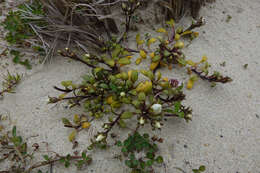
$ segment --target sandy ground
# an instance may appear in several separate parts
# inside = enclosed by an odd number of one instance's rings
[[[197,61],[203,54],[207,55],[214,69],[222,72],[232,77],[234,81],[232,83],[211,88],[208,83],[202,81],[198,82],[192,91],[187,91],[187,99],[185,103],[193,108],[194,116],[193,121],[189,123],[176,119],[168,120],[161,132],[155,132],[165,139],[160,148],[165,160],[166,169],[158,167],[158,172],[179,173],[174,167],[179,167],[189,173],[192,168],[196,168],[200,165],[205,165],[208,173],[260,173],[260,51],[260,0],[219,0],[214,4],[201,9],[201,15],[207,19],[207,25],[197,30],[202,34],[185,50],[187,56]],[[49,96],[55,96],[59,93],[53,89],[53,85],[59,85],[61,80],[72,80],[79,83],[81,76],[87,73],[88,69],[83,65],[76,62],[70,62],[61,57],[54,58],[50,63],[41,68],[35,64],[33,70],[29,71],[18,65],[13,65],[10,58],[0,57],[1,64],[0,69],[1,75],[6,73],[7,69],[12,72],[24,73],[23,80],[16,90],[16,94],[8,94],[0,102],[0,114],[10,114],[13,124],[17,125],[21,135],[26,137],[37,136],[28,139],[30,145],[37,142],[44,148],[44,141],[49,143],[48,149],[60,153],[73,153],[72,145],[67,138],[70,130],[62,127],[61,118],[70,116],[76,113],[83,113],[83,109],[77,108],[71,110],[65,109],[63,104],[55,106],[46,104]],[[106,154],[99,152],[93,154],[94,161],[92,165],[82,172],[110,173],[129,172],[127,168],[112,156],[120,152],[113,146]],[[90,138],[96,131],[97,125],[95,124],[87,131],[81,133],[78,139],[80,145],[79,149],[86,147]],[[175,69],[170,72],[166,70],[162,72],[167,76],[182,78],[186,73]],[[52,173],[66,173],[77,172],[74,168],[64,169],[60,166],[55,166]],[[190,22],[190,18],[184,18],[180,23],[186,25]],[[150,31],[148,26],[141,29],[144,34]],[[227,15],[233,16],[230,21],[226,23]],[[223,61],[227,62],[225,68],[220,65]],[[249,64],[247,69],[242,68],[244,64]],[[7,61],[9,65],[5,68],[2,67]],[[0,165],[1,169],[8,165]]]

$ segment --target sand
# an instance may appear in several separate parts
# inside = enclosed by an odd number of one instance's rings
[[[218,0],[216,3],[203,8],[199,14],[207,19],[207,24],[196,30],[201,33],[199,38],[193,41],[191,45],[185,49],[186,56],[198,61],[202,55],[207,55],[213,69],[221,72],[233,78],[233,82],[225,85],[218,84],[214,89],[207,82],[201,81],[197,83],[192,91],[186,91],[187,98],[184,104],[193,108],[193,121],[189,123],[178,119],[173,119],[166,122],[162,130],[154,133],[165,139],[164,143],[160,145],[160,153],[164,155],[165,167],[157,167],[158,172],[167,173],[179,172],[175,167],[181,168],[188,173],[193,169],[205,164],[208,173],[260,173],[260,50],[260,0]],[[69,117],[76,113],[84,113],[83,108],[65,109],[64,104],[54,105],[47,105],[48,96],[56,96],[60,93],[51,88],[55,85],[60,85],[60,81],[67,80],[80,81],[80,77],[88,72],[87,68],[80,63],[66,60],[62,57],[56,57],[43,67],[36,65],[37,59],[32,61],[36,63],[31,70],[27,70],[23,67],[12,63],[10,57],[0,57],[1,64],[0,68],[1,76],[7,71],[25,74],[14,94],[7,94],[0,102],[0,113],[10,115],[13,124],[17,126],[19,133],[25,137],[29,137],[28,144],[39,143],[42,151],[46,150],[44,142],[48,142],[48,149],[63,154],[73,153],[72,146],[67,137],[71,130],[63,127],[61,117]],[[94,160],[92,165],[80,172],[111,173],[130,172],[119,160],[112,158],[119,153],[117,147],[112,147],[106,152],[98,151],[92,154]],[[79,143],[77,150],[84,149],[89,143],[89,139],[97,130],[98,126],[101,122],[97,121],[88,131],[81,132],[77,139]],[[174,68],[171,72],[167,70],[163,71],[166,76],[181,79],[187,75],[182,71]],[[52,173],[66,173],[77,172],[75,168],[66,169],[61,166],[55,166]],[[185,17],[179,24],[188,25],[191,19]],[[150,31],[149,26],[144,26],[140,32],[145,33]],[[226,21],[228,14],[232,17],[230,21]],[[222,62],[226,62],[226,67],[220,66]],[[2,66],[5,62],[9,64],[6,68]],[[248,68],[244,69],[243,64],[248,64]],[[124,136],[127,134],[127,130],[123,130]],[[5,48],[0,45],[0,52]],[[8,165],[0,165],[1,169]],[[36,158],[41,158],[42,152]],[[5,45],[3,40],[1,45]],[[50,169],[46,166],[45,170]]]

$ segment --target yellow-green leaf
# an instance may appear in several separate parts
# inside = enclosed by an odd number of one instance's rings
[[[170,19],[170,21],[168,21],[165,23],[172,27],[176,24],[175,23],[174,19]]]
[[[131,61],[126,57],[124,58],[119,59],[118,63],[121,65],[127,65],[131,63]]]
[[[142,58],[137,58],[135,62],[137,64],[135,65],[139,65],[142,61]]]
[[[140,50],[140,54],[141,58],[146,59],[147,56],[145,51],[144,50]]]
[[[78,124],[80,121],[79,115],[75,114],[73,120],[74,123]]]
[[[112,67],[116,66],[115,65],[115,61],[111,59],[107,59],[109,60],[105,60],[105,63]]]
[[[69,137],[68,137],[70,142],[74,141],[76,136],[77,132],[78,131],[74,130],[70,133]]]
[[[193,32],[188,30],[188,31],[183,32],[181,35],[182,36],[189,35],[193,33]]]
[[[150,66],[150,70],[152,70],[157,69],[155,68],[159,65],[159,61],[157,62],[152,62]]]
[[[148,44],[147,42],[148,47],[151,47],[149,46],[157,41],[155,38],[151,38],[148,40]]]
[[[128,112],[124,112],[121,117],[121,119],[128,119],[132,118],[133,114],[134,113],[130,112],[126,111]]]
[[[160,28],[156,30],[158,31],[156,32],[161,33],[166,33],[167,32],[164,28]]]
[[[187,83],[187,87],[186,85],[187,89],[189,89],[189,90],[193,88],[194,82],[194,81],[189,79]]]
[[[136,36],[136,42],[138,46],[143,44],[144,42],[144,40],[141,40],[141,37],[139,32]]]

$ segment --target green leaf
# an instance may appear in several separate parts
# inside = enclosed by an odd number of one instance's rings
[[[144,138],[148,139],[149,138],[149,134],[148,133],[144,133],[143,136]]]
[[[199,171],[204,172],[206,169],[207,168],[203,165],[202,164],[199,168]]]
[[[177,60],[179,64],[184,65],[182,66],[186,66],[187,63],[184,58],[178,58]]]
[[[163,163],[163,157],[162,156],[158,156],[156,159],[156,162],[159,164]]]
[[[179,112],[178,115],[180,118],[184,118],[185,117],[185,113],[183,112]]]
[[[18,64],[24,65],[26,68],[30,70],[31,68],[32,70],[32,67],[28,59],[27,59],[23,61],[18,62],[20,63]]]
[[[181,102],[177,101],[179,102],[177,102],[174,104],[175,110],[175,112],[179,112],[181,108]]]
[[[102,82],[99,86],[104,89],[109,89],[109,86],[107,84],[103,83]]]
[[[141,161],[140,161],[139,163],[141,168],[144,169],[145,169],[145,165],[146,167],[145,162]]]
[[[121,150],[121,152],[126,153],[128,151],[127,148],[123,147]]]
[[[167,57],[171,55],[172,54],[168,51],[166,50],[163,52],[165,57]]]
[[[129,119],[133,117],[133,113],[128,111],[126,112],[124,112],[121,117],[121,119]]]
[[[160,55],[157,55],[152,58],[152,62],[157,62],[161,59]]]
[[[127,65],[131,63],[131,61],[126,57],[124,58],[119,59],[118,63],[122,65]]]
[[[106,61],[105,59],[105,63],[112,67],[116,66],[115,65],[115,61],[111,59],[107,59]]]
[[[138,80],[138,73],[135,69],[133,72],[132,70],[131,79],[134,83],[135,82]]]
[[[16,126],[14,126],[12,130],[12,133],[13,137],[16,137]]]
[[[129,166],[127,167],[132,168],[132,164],[131,160],[126,160],[125,162],[126,166]]]
[[[70,166],[70,162],[67,160],[66,159],[64,164],[65,168],[68,168]]]
[[[64,125],[71,125],[71,122],[66,118],[62,118],[62,121]]]
[[[20,62],[20,58],[17,56],[16,55],[13,59],[13,62],[17,64]]]
[[[72,85],[72,81],[62,81],[61,84],[63,86],[66,88]]]
[[[165,109],[164,112],[173,113],[174,114],[176,112],[170,109]]]
[[[43,158],[47,161],[49,161],[50,160],[48,155],[43,155]]]
[[[112,57],[115,58],[118,56],[121,51],[121,46],[119,44],[117,45],[116,46],[112,53]]]
[[[126,128],[126,124],[121,118],[119,121],[119,126],[122,128]]]
[[[86,153],[87,152],[82,152],[82,158],[85,159],[87,158]]]
[[[140,101],[144,101],[146,97],[145,93],[144,92],[140,92],[138,95],[138,100]]]
[[[197,169],[193,169],[193,171],[192,169],[193,173],[199,173],[201,172]]]
[[[150,152],[148,152],[147,154],[146,152],[146,157],[149,159],[153,159],[155,157],[154,153]]]
[[[116,146],[121,147],[122,146],[122,142],[121,141],[117,141],[116,144]]]
[[[16,145],[14,146],[20,146],[22,143],[22,137],[20,136],[16,136],[12,138],[12,142]]]
[[[153,165],[153,160],[149,160],[146,162],[146,166],[150,167],[151,166]]]

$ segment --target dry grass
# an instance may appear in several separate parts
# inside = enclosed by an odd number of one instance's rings
[[[204,6],[206,2],[212,2],[216,0],[158,0],[157,3],[160,6],[164,9],[166,17],[169,18],[173,18],[177,21],[182,17],[188,12],[190,12],[191,16],[195,18],[197,18],[199,14],[199,11],[203,4]]]
[[[76,45],[82,48],[86,53],[89,47],[90,48],[100,49],[105,46],[105,41],[111,36],[110,32],[117,33],[118,29],[116,24],[111,13],[111,7],[115,5],[120,4],[121,0],[94,0],[90,2],[81,0],[39,0],[43,5],[45,16],[36,16],[28,11],[26,16],[23,17],[27,18],[38,18],[43,21],[44,21],[45,25],[43,26],[39,26],[32,22],[30,26],[40,39],[45,48],[49,50],[47,52],[46,60],[52,57],[58,45],[62,45],[64,47],[71,47]]]

